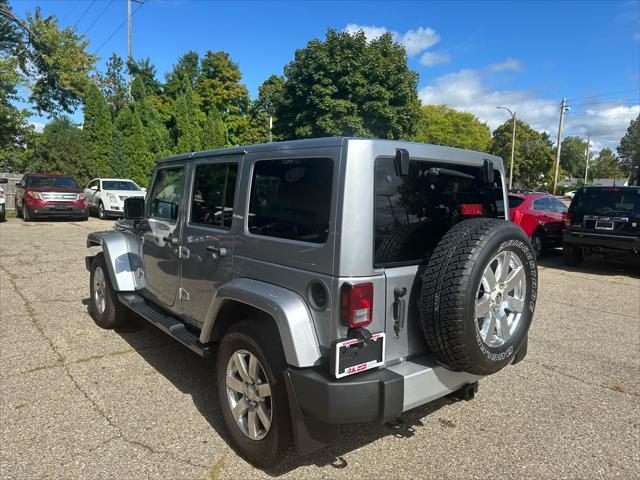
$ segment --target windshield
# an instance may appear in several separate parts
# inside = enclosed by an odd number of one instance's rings
[[[59,176],[54,177],[40,176],[30,176],[28,178],[27,185],[33,187],[62,187],[69,188],[78,189],[80,188],[73,178],[69,177]]]
[[[614,187],[596,188],[591,188],[580,190],[576,196],[572,206],[572,210],[584,213],[602,214],[615,213],[633,213],[640,214],[640,189],[632,188],[618,188]]]
[[[108,181],[103,181],[102,186],[104,190],[112,190],[133,191],[139,191],[141,190],[138,185],[131,181],[110,180]]]

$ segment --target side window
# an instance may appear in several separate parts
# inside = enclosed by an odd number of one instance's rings
[[[272,160],[257,161],[254,166],[248,220],[248,230],[253,234],[294,240],[319,244],[326,242],[328,236],[333,175],[333,161],[328,158]]]
[[[562,214],[567,212],[569,210],[568,209],[565,204],[560,201],[560,200],[554,198],[550,200],[552,201],[551,202],[555,212],[558,213]]]
[[[156,176],[151,194],[149,198],[150,209],[149,214],[150,218],[154,218],[172,221],[177,221],[180,202],[182,196],[184,180],[184,168],[182,167],[160,169]]]
[[[539,198],[541,199],[534,200],[532,204],[532,209],[536,211],[551,211],[550,205],[549,204],[548,199],[544,198]]]
[[[237,173],[238,168],[237,164],[202,164],[195,167],[194,183],[192,192],[190,221],[193,223],[229,229],[232,222]]]
[[[524,199],[520,197],[509,195],[508,198],[509,204],[509,208],[516,208],[521,205],[524,201]]]

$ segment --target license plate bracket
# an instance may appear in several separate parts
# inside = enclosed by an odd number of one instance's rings
[[[384,364],[385,360],[385,345],[386,335],[382,332],[372,334],[370,338],[366,340],[354,339],[340,339],[335,342],[332,351],[330,366],[331,371],[336,378],[341,378],[375,368]]]
[[[601,230],[613,230],[614,228],[614,222],[612,221],[607,221],[597,220],[595,224],[595,228]]]

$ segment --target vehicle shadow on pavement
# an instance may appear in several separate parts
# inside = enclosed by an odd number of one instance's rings
[[[183,393],[190,395],[195,406],[203,417],[227,445],[234,448],[225,428],[216,393],[215,357],[203,359],[141,318],[135,318],[133,324],[116,331],[145,361]],[[412,437],[418,428],[424,426],[424,417],[447,405],[457,403],[455,399],[443,398],[413,410],[403,415],[401,424],[396,426],[374,424],[348,425],[342,426],[340,436],[337,441],[311,455],[296,457],[274,468],[265,470],[268,475],[276,477],[306,465],[327,466],[340,469],[348,467],[348,462],[344,459],[344,455],[381,438],[389,436],[399,439]]]
[[[575,267],[567,266],[564,262],[561,249],[546,251],[538,260],[538,266],[543,267],[557,269],[569,272],[587,273],[596,275],[617,276],[628,276],[633,278],[640,279],[640,258],[606,256],[586,256],[582,265]]]

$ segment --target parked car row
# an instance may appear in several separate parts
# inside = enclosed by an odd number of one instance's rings
[[[144,189],[131,180],[121,179],[97,178],[89,182],[85,188],[81,187],[71,176],[61,174],[26,173],[16,185],[15,205],[17,217],[22,218],[26,221],[38,218],[59,217],[75,218],[81,220],[87,220],[91,213],[95,213],[102,219],[109,217],[122,217],[124,210],[124,199],[132,197],[144,197],[146,193]],[[0,196],[2,204],[0,210],[0,219],[4,219],[4,191]]]
[[[545,249],[562,247],[564,260],[567,265],[574,266],[579,265],[583,260],[585,255],[602,254],[619,256],[640,254],[640,187],[617,187],[585,186],[571,193],[572,200],[569,207],[550,194],[527,191],[511,191],[508,197],[510,217],[512,221],[520,225],[531,240],[536,256],[541,255]]]

